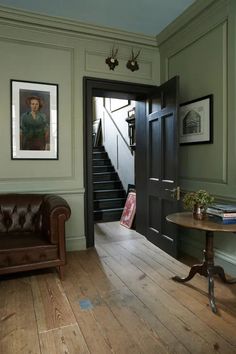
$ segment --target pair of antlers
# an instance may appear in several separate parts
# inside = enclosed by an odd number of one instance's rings
[[[114,46],[113,46],[110,57],[106,58],[105,63],[109,66],[110,70],[114,70],[117,65],[119,65],[119,63],[117,59],[118,49],[118,47],[116,50]],[[133,50],[132,48],[131,59],[129,59],[126,65],[127,68],[133,72],[134,71],[139,70],[139,66],[137,60],[138,56],[139,57],[141,50],[139,50],[135,55]]]
[[[132,61],[134,61],[135,62],[139,56],[141,51],[140,49],[135,56],[134,52],[132,48],[131,62]]]
[[[132,48],[131,62],[132,61],[136,61],[139,56],[141,52],[141,50],[139,50],[135,56],[134,52]],[[118,52],[118,47],[115,51],[115,49],[113,46],[111,54],[111,58],[116,59]]]

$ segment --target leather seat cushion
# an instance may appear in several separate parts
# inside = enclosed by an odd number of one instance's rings
[[[19,238],[19,233],[11,233],[10,237],[4,234],[0,234],[0,268],[3,267],[22,265],[26,264],[42,262],[58,259],[58,246],[50,243],[40,234],[25,233],[21,233]]]
[[[14,249],[25,248],[34,246],[34,247],[46,245],[51,245],[47,239],[40,233],[24,232],[18,233],[20,232],[12,232],[10,233],[0,233],[0,250],[10,250]]]

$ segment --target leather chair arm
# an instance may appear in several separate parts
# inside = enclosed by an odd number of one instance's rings
[[[65,235],[65,221],[68,220],[71,214],[71,210],[68,204],[64,199],[59,196],[55,195],[45,195],[43,200],[42,211],[43,218],[42,219],[42,227],[44,234],[46,234],[49,240],[53,244],[57,244],[64,241],[59,239],[64,239]]]

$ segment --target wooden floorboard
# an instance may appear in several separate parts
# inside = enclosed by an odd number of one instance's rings
[[[34,309],[33,299],[31,287],[28,277],[24,278],[18,278],[0,282],[0,354],[17,353],[25,353],[40,354],[39,338],[36,319]]]
[[[121,226],[118,222],[98,223],[95,228],[96,247],[88,250],[68,253],[64,280],[60,280],[55,270],[47,270],[0,277],[0,354],[72,354],[89,353],[160,354],[171,353],[185,354],[189,353],[198,354],[219,353],[236,354],[236,285],[225,285],[216,280],[215,285],[216,304],[219,310],[216,316],[209,307],[206,278],[197,275],[186,284],[175,283],[171,278],[175,275],[188,275],[189,266],[174,259],[156,247],[134,231]]]

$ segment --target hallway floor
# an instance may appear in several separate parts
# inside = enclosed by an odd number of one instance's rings
[[[236,352],[236,285],[225,285],[215,280],[215,295],[219,313],[214,315],[209,307],[207,292],[207,280],[198,274],[186,285],[176,283],[170,278],[174,275],[187,275],[189,267],[169,256],[132,230],[126,229],[115,222],[95,225],[96,247],[88,250],[68,253],[68,263],[65,270],[65,278],[62,282],[54,270],[27,273],[2,277],[0,283],[0,354],[37,354],[122,353],[126,354],[197,353],[207,354],[212,353],[232,354]]]

